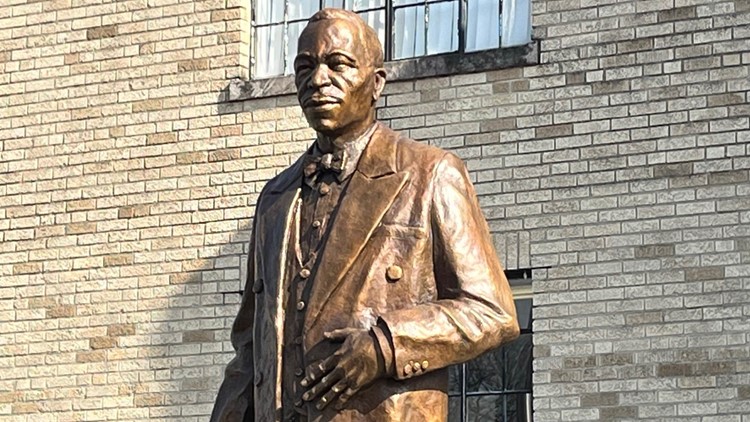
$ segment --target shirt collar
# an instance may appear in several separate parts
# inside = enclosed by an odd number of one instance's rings
[[[343,182],[351,176],[356,169],[357,165],[375,130],[377,124],[373,123],[372,125],[367,131],[354,141],[345,143],[344,150],[346,154],[346,159],[345,164],[342,170],[337,176],[339,182]],[[309,151],[308,154],[315,156],[320,156],[324,154],[319,147],[317,140]],[[314,177],[305,178],[305,182],[309,185],[314,184]]]

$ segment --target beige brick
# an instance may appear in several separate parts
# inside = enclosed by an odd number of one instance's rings
[[[187,164],[204,163],[208,161],[208,153],[202,151],[198,152],[191,152],[181,153],[177,154],[177,164]]]
[[[689,268],[685,270],[685,277],[686,281],[718,280],[724,278],[724,267],[713,266],[715,267],[712,267]]]
[[[107,326],[107,336],[127,336],[135,334],[135,324],[115,324]]]
[[[211,137],[214,138],[234,136],[241,136],[242,132],[242,125],[224,125],[211,128]]]
[[[209,70],[209,59],[203,58],[205,59],[198,59],[186,60],[178,62],[178,72],[185,72],[203,70]]]
[[[209,152],[208,157],[208,162],[225,161],[234,160],[240,158],[240,149],[224,149],[222,150],[218,150]]]
[[[13,275],[28,274],[37,274],[42,272],[42,263],[26,263],[24,264],[17,264],[13,265]]]
[[[211,22],[231,21],[241,19],[242,15],[242,8],[232,8],[234,9],[221,10],[217,10],[211,11]]]
[[[100,349],[108,349],[117,347],[117,337],[97,337],[90,339],[90,348],[95,350]]]
[[[106,360],[106,350],[95,350],[93,351],[80,352],[76,353],[76,362],[81,363],[89,363],[102,362]]]
[[[150,111],[161,110],[163,106],[162,101],[163,100],[157,99],[141,101],[132,104],[132,111],[136,113],[141,112]]]
[[[134,405],[137,407],[142,407],[161,406],[165,404],[165,395],[161,393],[150,393],[146,394],[137,394],[134,398]]]
[[[47,318],[65,318],[72,317],[76,316],[76,309],[75,305],[56,305],[47,309]]]
[[[119,254],[117,255],[110,255],[104,257],[104,266],[117,266],[130,265],[134,262],[133,258],[133,254]]]
[[[106,38],[110,38],[115,37],[118,33],[118,29],[117,25],[108,25],[95,28],[88,28],[86,35],[88,40],[92,40]]]
[[[18,414],[18,415],[22,414],[37,413],[41,411],[41,407],[40,403],[32,402],[34,403],[14,403],[11,408],[13,414]]]
[[[210,342],[214,341],[214,332],[210,330],[196,330],[192,331],[187,331],[183,333],[183,343],[191,343]]]
[[[177,134],[172,132],[167,133],[163,133],[147,134],[147,145],[157,145],[177,142]]]
[[[538,138],[551,138],[569,136],[573,134],[573,124],[562,124],[560,125],[548,126],[540,127],[536,128],[536,134]]]
[[[73,235],[77,234],[81,234],[96,233],[96,222],[82,222],[80,223],[74,223],[67,225],[66,230],[66,234]]]

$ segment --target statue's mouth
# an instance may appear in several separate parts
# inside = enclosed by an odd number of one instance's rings
[[[312,97],[303,103],[303,108],[312,109],[317,111],[321,111],[330,110],[334,108],[340,104],[342,100],[338,98],[321,96],[321,97],[316,96]]]
[[[341,99],[333,97],[325,97],[321,96],[321,97],[316,96],[312,97],[303,104],[303,107],[316,107],[341,103]]]

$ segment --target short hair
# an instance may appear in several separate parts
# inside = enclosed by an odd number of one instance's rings
[[[384,60],[383,53],[383,48],[379,38],[375,30],[371,27],[357,14],[348,10],[332,8],[324,8],[313,15],[308,21],[308,26],[313,23],[324,20],[333,20],[338,19],[347,21],[351,23],[358,29],[360,41],[364,46],[373,46],[377,48],[366,48],[371,63],[375,68],[383,67]]]

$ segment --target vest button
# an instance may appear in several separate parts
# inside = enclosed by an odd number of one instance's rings
[[[257,294],[263,291],[264,283],[263,279],[259,278],[254,281],[252,287],[252,291]]]

